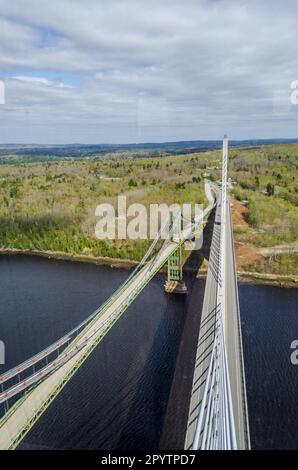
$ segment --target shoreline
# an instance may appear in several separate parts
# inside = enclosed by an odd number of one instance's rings
[[[137,261],[126,259],[106,257],[98,257],[87,255],[73,254],[56,251],[48,251],[25,249],[12,249],[0,248],[0,255],[6,256],[13,255],[13,256],[18,255],[37,256],[35,257],[75,262],[80,262],[92,264],[109,266],[112,268],[120,268],[128,270],[138,265]],[[237,271],[238,281],[244,284],[273,286],[289,288],[298,288],[298,276],[294,275],[286,275],[268,274],[255,272]],[[201,269],[197,274],[198,279],[206,279],[207,269]],[[198,270],[191,268],[186,268],[186,272],[195,272]]]

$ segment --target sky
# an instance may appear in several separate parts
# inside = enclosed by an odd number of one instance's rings
[[[220,139],[226,132],[232,139],[298,137],[298,105],[291,102],[291,83],[298,79],[298,30],[297,26],[298,4],[296,0],[247,1],[237,0],[50,0],[0,0],[0,77],[5,83],[5,104],[0,104],[0,143],[28,143],[51,144],[74,143],[122,143],[212,139]]]

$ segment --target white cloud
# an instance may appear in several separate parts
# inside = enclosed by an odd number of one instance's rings
[[[9,3],[5,0],[0,0],[0,67],[6,81],[6,105],[0,108],[3,138],[8,141],[72,142],[115,142],[217,138],[227,132],[235,138],[280,136],[296,137],[298,107],[288,105],[291,82],[298,78],[298,57],[296,52],[298,36],[296,23],[298,5],[290,0],[266,2],[230,0],[170,0],[51,0],[15,0]]]

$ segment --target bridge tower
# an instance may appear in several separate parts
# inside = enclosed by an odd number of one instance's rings
[[[171,234],[171,238],[173,242],[177,243],[177,248],[169,258],[168,260],[167,279],[165,286],[165,292],[169,293],[182,294],[187,294],[187,288],[185,283],[183,279],[183,268],[182,245],[180,244],[181,232],[181,221],[179,217],[174,218],[172,211],[170,217]]]

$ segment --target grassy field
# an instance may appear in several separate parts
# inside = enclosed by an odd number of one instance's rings
[[[147,206],[151,203],[197,202],[206,204],[204,192],[204,175],[215,181],[220,178],[220,151],[175,156],[147,157],[135,153],[133,157],[112,155],[104,159],[97,158],[71,160],[52,158],[42,160],[18,157],[6,158],[0,166],[0,191],[1,213],[0,248],[5,249],[22,249],[60,251],[70,254],[80,254],[140,260],[150,242],[140,240],[136,241],[100,241],[95,239],[95,209],[98,204],[109,201],[116,205],[117,194],[127,194],[129,204],[135,202],[142,203]],[[289,144],[230,150],[229,175],[235,185],[231,191],[234,198],[234,228],[237,245],[237,260],[242,270],[282,274],[298,274],[297,256],[288,253],[266,256],[261,254],[262,248],[284,245],[296,243],[298,231],[298,144]],[[243,199],[247,201],[247,206],[242,204]]]

